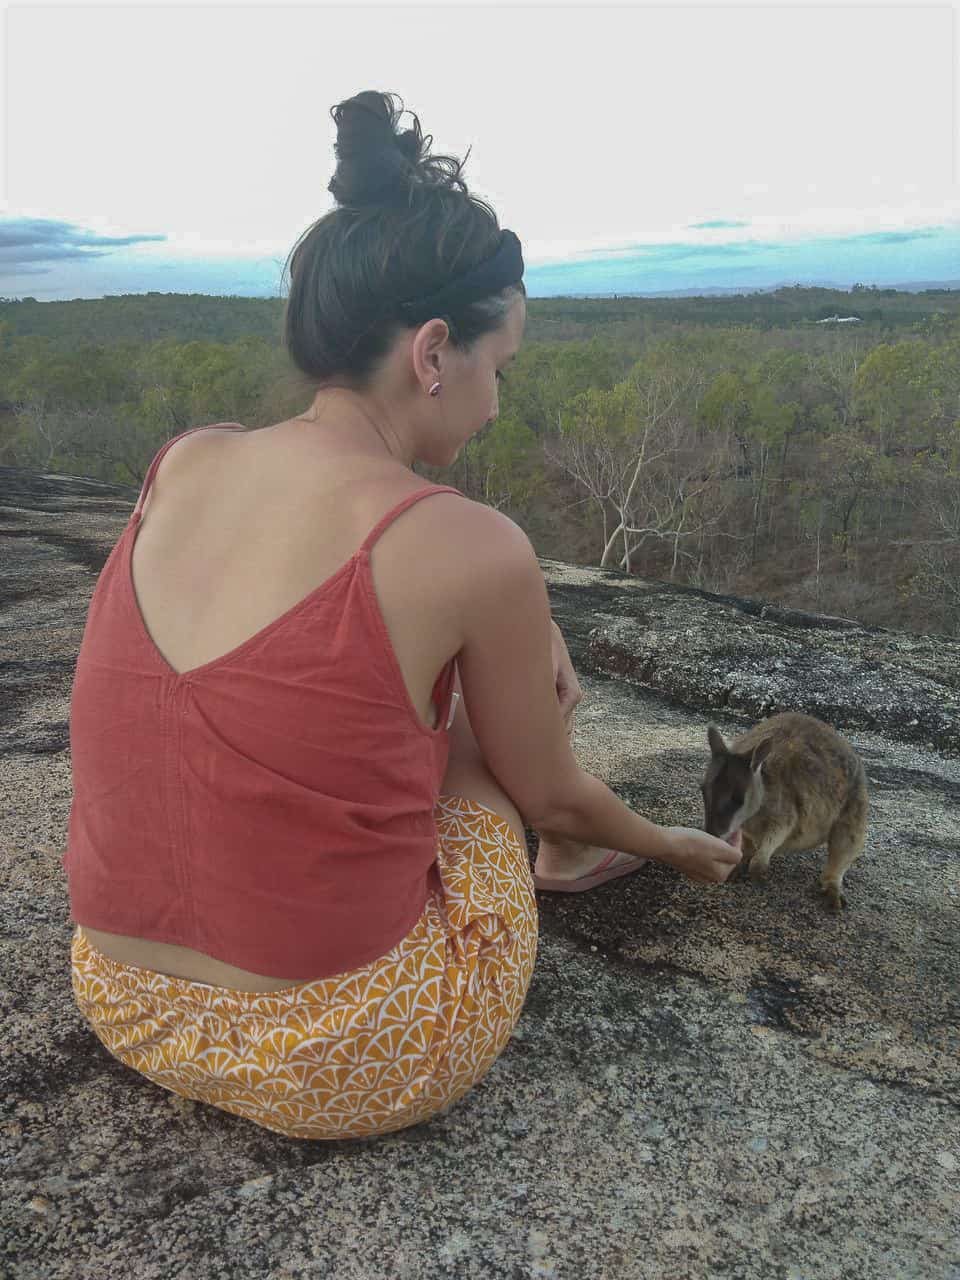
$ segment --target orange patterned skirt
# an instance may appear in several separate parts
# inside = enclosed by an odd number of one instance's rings
[[[438,864],[443,893],[432,891],[420,920],[408,936],[383,957],[357,970],[267,993],[253,993],[196,982],[113,961],[92,947],[77,929],[72,944],[72,984],[78,1006],[105,1047],[123,1063],[179,1096],[208,1103],[287,1136],[308,1139],[340,1139],[387,1133],[424,1121],[454,1103],[485,1075],[507,1043],[520,1014],[533,971],[537,944],[537,909],[527,850],[506,822],[487,807],[461,796],[441,796],[435,810],[439,837]]]

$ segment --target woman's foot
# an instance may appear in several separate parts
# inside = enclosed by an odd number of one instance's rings
[[[638,868],[646,860],[598,847],[564,840],[549,840],[541,836],[534,868],[535,879],[553,884],[579,881],[601,872],[605,878],[614,878],[610,873],[620,873]]]

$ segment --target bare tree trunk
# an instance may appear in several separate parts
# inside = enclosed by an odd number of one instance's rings
[[[670,581],[676,581],[676,576],[677,565],[679,554],[679,544],[682,534],[687,512],[686,508],[683,504],[683,499],[681,494],[681,512],[680,519],[673,534],[673,552],[670,576]]]
[[[760,448],[760,472],[755,493],[752,538],[751,563],[756,564],[760,517],[765,482],[768,447],[761,441]]]
[[[822,519],[822,508],[819,516],[816,534],[816,564],[815,587],[815,597],[817,606],[819,610],[821,599],[821,541]]]

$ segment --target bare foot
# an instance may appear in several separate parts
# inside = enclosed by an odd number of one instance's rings
[[[550,841],[541,836],[535,864],[535,874],[546,879],[574,880],[592,873],[609,856],[610,850],[598,847],[566,841]],[[618,853],[617,857],[610,865],[615,866],[638,861],[630,855]]]

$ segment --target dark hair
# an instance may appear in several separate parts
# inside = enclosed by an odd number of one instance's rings
[[[363,387],[402,327],[416,327],[396,310],[396,303],[431,294],[496,251],[501,234],[495,212],[486,202],[470,194],[460,174],[464,163],[451,156],[430,156],[431,136],[424,137],[416,115],[411,129],[396,131],[403,107],[394,105],[394,94],[364,91],[330,109],[338,131],[336,146],[337,168],[328,188],[339,206],[315,222],[296,243],[288,260],[291,282],[283,319],[283,339],[291,360],[308,382],[318,383],[337,375]],[[526,293],[521,282],[481,300],[456,306],[444,315],[453,344],[466,349],[480,336],[497,328],[517,296]]]

